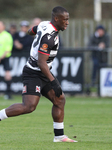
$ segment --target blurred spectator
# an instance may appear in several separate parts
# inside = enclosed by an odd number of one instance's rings
[[[11,55],[12,48],[13,44],[13,40],[11,34],[5,30],[5,26],[3,22],[1,20],[0,22],[0,65],[2,64],[4,66],[5,74],[4,79],[7,85],[7,89],[5,95],[5,99],[11,99],[11,92],[10,87],[12,78],[11,76],[9,62],[9,58]]]
[[[40,25],[39,24],[42,20],[39,18],[34,18],[32,21],[30,28],[32,28],[34,26]]]
[[[90,48],[92,51],[93,68],[92,75],[92,86],[94,86],[96,81],[96,77],[99,65],[107,65],[107,53],[106,48],[109,48],[110,44],[110,38],[105,29],[103,25],[98,25],[96,28],[95,32],[89,40],[89,44],[88,44]]]
[[[30,50],[31,45],[33,40],[33,37],[27,34],[27,33],[29,26],[29,22],[27,21],[22,21],[20,24],[20,31],[15,34],[14,35],[14,43],[13,52],[17,51],[16,52],[23,50],[27,52],[31,51]]]
[[[10,23],[10,27],[8,32],[12,35],[13,38],[14,36],[14,34],[17,33],[17,28],[16,24],[12,23],[11,25]]]

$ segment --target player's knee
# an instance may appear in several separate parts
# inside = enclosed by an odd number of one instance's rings
[[[65,97],[63,93],[60,97],[55,99],[53,103],[55,106],[60,107],[64,107],[65,103]]]
[[[36,106],[34,105],[29,105],[31,106],[26,106],[24,107],[24,111],[25,113],[29,113],[33,112],[36,108]]]
[[[30,113],[34,111],[36,108],[35,106],[31,106],[29,109],[29,111]]]
[[[61,102],[64,107],[66,101],[65,98],[65,97],[66,96],[62,95]]]

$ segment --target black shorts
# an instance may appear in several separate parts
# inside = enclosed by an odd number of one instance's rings
[[[23,88],[22,95],[34,95],[41,96],[41,94],[44,96],[46,96],[48,92],[52,89],[49,79],[45,77],[43,73],[40,71],[36,71],[31,69],[26,66],[23,68],[22,80],[23,78]],[[58,84],[59,84],[58,80],[54,77],[56,80]]]
[[[9,57],[7,58],[3,58],[5,59],[1,60],[0,65],[2,64],[4,67],[5,72],[6,71],[10,71],[11,69],[9,65]]]

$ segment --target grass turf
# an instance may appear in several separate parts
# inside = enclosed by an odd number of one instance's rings
[[[43,97],[42,96],[36,110],[33,113],[16,117],[9,118],[0,122],[0,150],[58,150],[111,150],[112,148],[112,99],[110,98],[102,98],[80,97],[66,97],[65,114],[64,124],[65,128],[65,134],[69,136],[69,137],[73,139],[78,140],[78,143],[53,143],[53,127],[51,113],[51,109],[52,105],[48,100]],[[21,96],[14,96],[14,100],[4,100],[2,96],[0,96],[0,109],[6,108],[8,106],[14,103],[22,102],[21,101]]]

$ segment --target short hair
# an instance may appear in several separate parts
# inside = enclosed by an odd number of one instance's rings
[[[61,14],[65,13],[63,12],[68,12],[65,8],[60,6],[55,6],[57,7],[54,7],[52,11],[52,15],[55,16]]]

